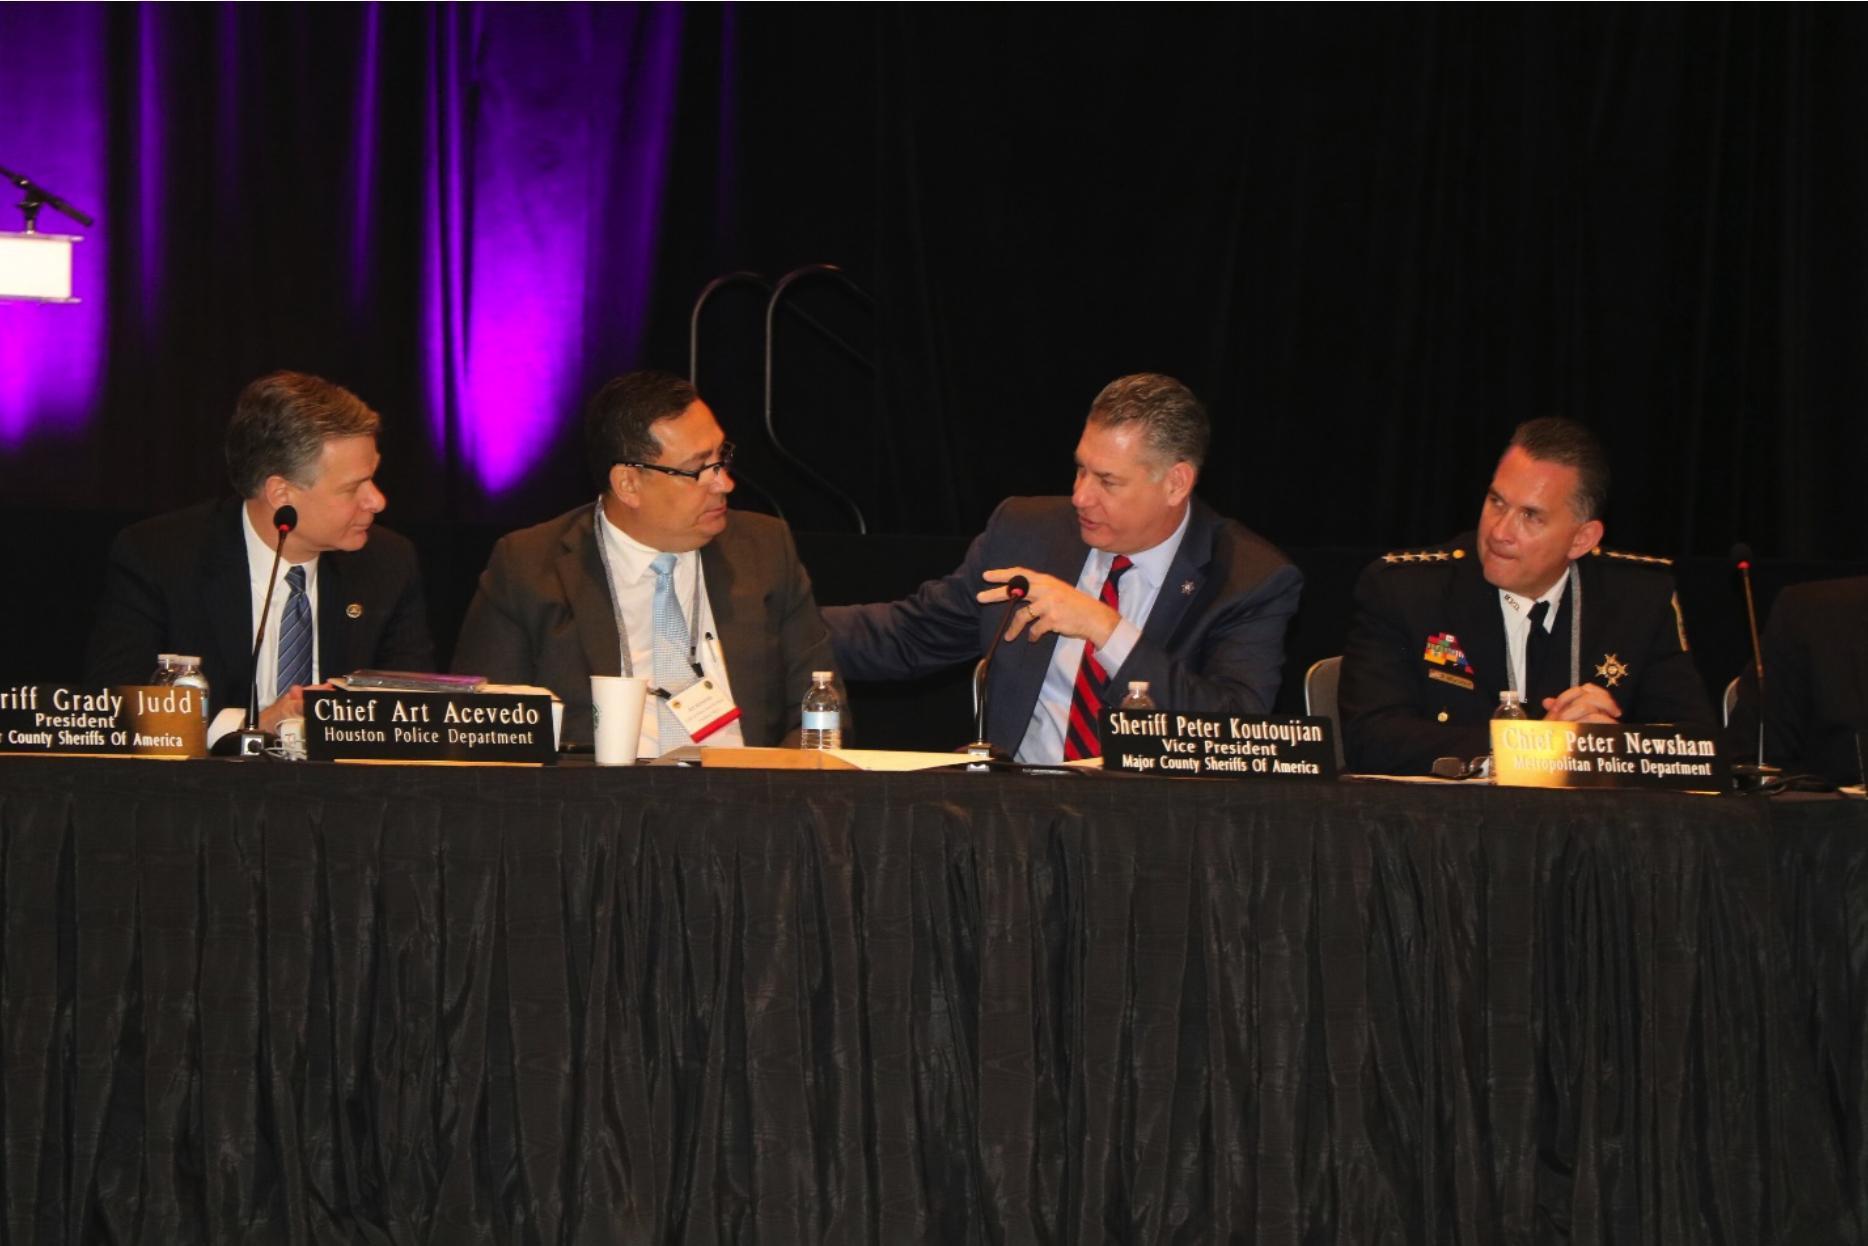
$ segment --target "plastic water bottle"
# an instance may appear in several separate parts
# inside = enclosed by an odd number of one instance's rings
[[[1121,710],[1140,711],[1154,710],[1158,707],[1149,692],[1149,683],[1145,681],[1130,681],[1128,685],[1128,692],[1118,706]]]
[[[1529,716],[1523,704],[1521,692],[1510,689],[1504,689],[1499,694],[1499,705],[1491,717],[1502,720],[1528,720]]]
[[[1492,714],[1493,720],[1528,720],[1529,716],[1523,704],[1521,692],[1511,689],[1503,689],[1499,694],[1499,704]],[[1483,765],[1479,773],[1488,780],[1496,774],[1495,752],[1489,751],[1482,760]]]
[[[833,682],[833,671],[813,671],[812,684],[802,701],[802,729],[800,747],[804,749],[836,749],[842,746],[841,726],[844,706]]]
[[[204,727],[210,722],[209,699],[210,685],[201,669],[201,657],[193,655],[164,655],[171,659],[172,682],[175,686],[194,688],[197,693]]]

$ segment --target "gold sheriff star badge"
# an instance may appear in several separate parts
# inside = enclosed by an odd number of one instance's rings
[[[1613,688],[1625,677],[1630,674],[1630,668],[1619,660],[1617,655],[1611,653],[1605,655],[1605,659],[1596,669],[1596,673],[1603,677],[1607,686]]]

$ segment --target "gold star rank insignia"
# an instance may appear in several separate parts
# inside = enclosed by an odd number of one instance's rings
[[[1619,660],[1616,654],[1605,654],[1605,661],[1596,668],[1596,673],[1603,677],[1608,687],[1613,688],[1625,677],[1631,673],[1630,668]]]

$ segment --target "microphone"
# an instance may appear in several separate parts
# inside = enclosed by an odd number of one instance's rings
[[[1758,718],[1756,763],[1735,763],[1731,768],[1735,784],[1743,790],[1755,790],[1782,778],[1782,769],[1765,764],[1765,675],[1751,577],[1752,551],[1748,544],[1741,542],[1733,546],[1730,556],[1741,577],[1748,619],[1750,639],[1757,690],[1756,705]]]
[[[10,182],[25,194],[26,198],[20,205],[25,217],[25,233],[36,233],[36,216],[41,206],[49,206],[83,226],[89,227],[94,224],[93,218],[25,175],[0,166],[0,179]]]
[[[1005,584],[1007,609],[994,632],[993,638],[984,657],[977,665],[974,672],[974,699],[976,710],[975,739],[958,750],[985,761],[1009,760],[1003,752],[995,750],[986,735],[988,703],[986,687],[990,665],[1010,620],[1011,614],[1017,607],[1011,603],[1022,602],[1028,596],[1030,588],[1029,580],[1024,575],[1015,575]]]
[[[230,732],[216,744],[214,752],[216,756],[263,757],[277,742],[274,734],[259,729],[258,659],[264,636],[285,539],[297,527],[298,517],[294,507],[286,504],[273,513],[272,522],[276,532],[275,554],[268,580],[267,591],[257,627],[251,659],[251,673],[248,708],[244,727],[236,732]]]

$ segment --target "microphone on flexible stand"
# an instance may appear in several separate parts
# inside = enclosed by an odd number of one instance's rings
[[[987,691],[987,678],[991,662],[1002,639],[1014,607],[1011,603],[1023,601],[1029,593],[1030,585],[1026,576],[1016,574],[1006,582],[1007,610],[996,630],[986,653],[974,670],[974,699],[976,710],[975,739],[957,750],[985,762],[1010,760],[1004,752],[995,749],[986,736],[986,727],[988,706]]]
[[[1765,764],[1765,676],[1750,572],[1752,553],[1749,545],[1741,542],[1732,548],[1731,557],[1741,577],[1747,611],[1757,693],[1756,703],[1758,719],[1756,763],[1735,763],[1730,768],[1735,786],[1741,791],[1753,791],[1775,786],[1782,778],[1782,769]]]
[[[270,611],[270,606],[285,539],[296,526],[298,519],[294,506],[287,505],[277,509],[272,517],[276,532],[275,557],[269,574],[267,591],[256,631],[251,660],[251,676],[247,714],[243,728],[229,733],[218,741],[213,750],[214,755],[228,757],[265,757],[269,749],[277,744],[276,736],[259,728],[258,668],[257,663]]]

